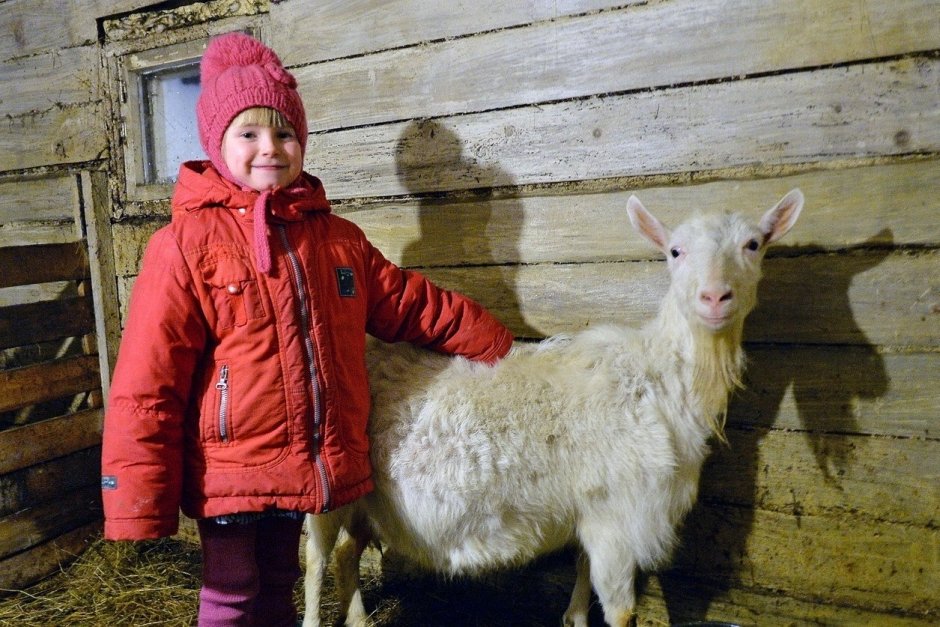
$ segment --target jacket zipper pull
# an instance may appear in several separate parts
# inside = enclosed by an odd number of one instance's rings
[[[227,441],[228,437],[227,429],[228,393],[228,378],[229,368],[227,365],[223,365],[220,370],[220,374],[219,379],[215,386],[220,393],[219,412],[218,418],[219,420],[219,435],[222,442]]]

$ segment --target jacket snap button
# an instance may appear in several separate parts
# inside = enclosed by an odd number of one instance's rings
[[[246,208],[242,207],[238,209],[238,212],[243,215],[246,213]]]
[[[231,294],[237,294],[240,290],[240,286],[234,283],[232,283],[227,286],[227,291]]]

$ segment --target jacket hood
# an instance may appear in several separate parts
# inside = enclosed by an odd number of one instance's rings
[[[238,209],[244,220],[253,224],[253,234],[256,268],[264,274],[271,270],[271,256],[267,226],[268,220],[281,221],[295,221],[303,219],[305,214],[316,211],[329,212],[330,206],[320,180],[304,172],[288,187],[259,192],[250,188],[239,186],[221,176],[209,161],[190,161],[182,164],[172,199],[173,220],[186,213],[208,209]]]
[[[252,189],[240,187],[221,176],[209,161],[189,161],[181,164],[178,178],[171,201],[173,214],[206,209],[226,208],[231,209],[246,208],[246,220],[253,221],[253,209],[262,193]],[[277,189],[269,193],[268,203],[275,220],[292,221],[302,219],[304,213],[312,211],[330,212],[331,208],[321,181],[304,171],[291,186]]]

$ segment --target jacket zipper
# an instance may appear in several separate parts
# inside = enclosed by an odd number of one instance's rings
[[[314,345],[311,335],[311,317],[307,303],[308,299],[301,272],[301,267],[295,251],[288,238],[285,225],[276,225],[281,242],[284,247],[293,272],[294,286],[297,294],[304,345],[304,351],[309,379],[313,398],[313,454],[315,463],[320,476],[323,489],[323,507],[322,512],[326,513],[329,509],[331,497],[326,467],[320,453],[321,427],[321,391],[317,376]]]
[[[220,440],[223,442],[228,442],[228,419],[229,397],[229,386],[228,381],[229,369],[228,365],[222,365],[220,371],[219,379],[215,386],[220,395],[218,417],[218,423]]]

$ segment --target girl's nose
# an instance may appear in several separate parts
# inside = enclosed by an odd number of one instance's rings
[[[260,151],[266,154],[271,154],[276,152],[281,147],[278,140],[273,133],[267,132],[261,134],[260,143]]]

